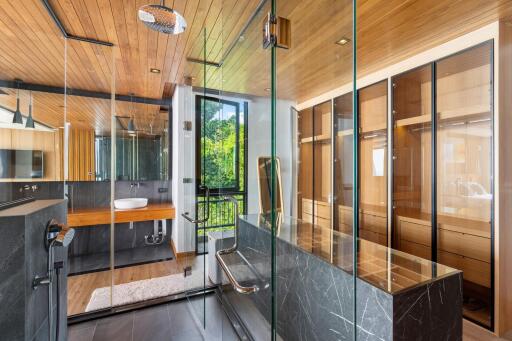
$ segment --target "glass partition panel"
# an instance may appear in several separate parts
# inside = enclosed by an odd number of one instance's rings
[[[224,275],[218,277],[217,282],[222,284],[221,298],[236,311],[240,324],[253,339],[272,340],[273,324],[272,294],[273,290],[272,243],[275,186],[279,172],[275,170],[277,162],[272,150],[272,69],[271,49],[262,48],[262,24],[272,8],[272,0],[239,2],[223,1],[222,46],[212,50],[207,60],[222,61],[222,66],[210,74],[208,85],[220,90],[215,96],[220,101],[218,124],[222,124],[224,132],[217,135],[219,150],[217,158],[223,167],[217,167],[217,175],[226,180],[235,179],[234,186],[223,186],[218,189],[219,201],[224,202],[215,215],[224,212],[224,224],[217,223],[217,231],[209,228],[209,255],[216,251],[221,253],[218,257],[231,277]],[[242,217],[246,214],[260,214],[265,224],[263,229],[244,223]],[[229,330],[224,328],[223,340],[229,340]]]
[[[283,175],[283,194],[285,205],[289,199],[297,209],[284,211],[284,216],[277,226],[275,240],[275,334],[285,340],[314,339],[324,340],[351,339],[357,337],[368,338],[361,329],[356,330],[355,315],[356,301],[354,237],[353,228],[354,202],[358,203],[357,194],[353,190],[357,185],[354,159],[357,154],[357,134],[352,133],[358,120],[354,116],[354,59],[353,1],[320,1],[314,2],[302,0],[278,1],[276,11],[278,25],[285,25],[280,18],[290,19],[290,44],[286,44],[286,35],[279,37],[279,44],[288,48],[276,48],[276,134],[274,142],[277,155],[281,158],[281,171]],[[292,186],[286,187],[288,177],[292,180]],[[281,34],[287,29],[280,26]]]
[[[464,279],[463,287],[464,301],[463,311],[464,317],[490,328],[493,311],[493,293],[491,273],[492,218],[493,188],[492,174],[493,168],[492,43],[486,43],[479,46],[436,62],[437,146],[437,248],[438,262],[462,270]]]
[[[111,216],[112,182],[112,150],[110,142],[112,134],[112,102],[114,66],[114,53],[112,47],[87,44],[72,40],[66,40],[66,75],[67,83],[66,97],[65,147],[66,187],[68,202],[68,224],[75,229],[75,236],[68,250],[69,263],[68,284],[68,316],[74,316],[109,309],[112,305],[112,288],[113,264],[111,255],[114,233]]]
[[[431,259],[432,255],[431,200],[431,123],[432,119],[431,108],[432,93],[431,66],[427,65],[392,78],[393,86],[393,194],[393,217],[394,221],[393,248],[427,259]]]

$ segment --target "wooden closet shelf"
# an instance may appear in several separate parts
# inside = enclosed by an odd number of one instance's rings
[[[431,121],[431,117],[430,113],[425,115],[421,115],[408,118],[404,119],[397,120],[395,124],[396,124],[396,127],[409,126],[419,124],[430,123]]]
[[[379,124],[369,125],[361,127],[361,133],[364,134],[372,133],[377,132],[385,131],[387,130],[387,126],[386,123],[382,123],[384,124]]]
[[[329,135],[316,135],[318,136],[309,137],[301,139],[301,143],[323,142],[328,142],[331,140],[331,136]]]
[[[347,130],[342,130],[337,132],[337,135],[338,137],[349,136],[353,135],[353,129],[345,129]]]
[[[490,121],[491,115],[490,106],[471,106],[473,107],[462,108],[454,110],[442,111],[438,113],[438,117],[440,121],[469,121],[471,124],[471,120],[480,121],[483,119],[489,119]]]

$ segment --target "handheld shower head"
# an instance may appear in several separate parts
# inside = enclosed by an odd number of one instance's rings
[[[74,237],[75,232],[74,229],[64,224],[60,224],[54,219],[48,222],[46,229],[45,238],[45,245],[48,250],[50,245],[54,245],[66,247],[70,244]]]
[[[60,231],[55,239],[56,244],[64,247],[68,247],[73,239],[74,238],[75,230],[71,228],[66,225],[61,225],[62,227]]]

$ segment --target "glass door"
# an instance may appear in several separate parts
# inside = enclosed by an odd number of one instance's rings
[[[216,134],[225,137],[218,141],[217,159],[222,161],[222,167],[217,167],[217,174],[224,184],[218,189],[219,199],[223,198],[226,223],[232,223],[234,228],[226,227],[209,234],[209,253],[216,251],[216,267],[221,275],[215,280],[219,287],[219,297],[225,307],[232,312],[239,328],[237,332],[240,337],[250,337],[257,340],[272,340],[273,325],[272,292],[273,266],[272,235],[276,222],[276,188],[278,162],[272,153],[273,74],[272,47],[265,49],[262,45],[262,26],[272,9],[273,0],[235,3],[224,0],[222,10],[222,29],[221,38],[224,43],[217,55],[222,65],[208,76],[209,84],[220,91],[212,95],[219,100],[219,117],[229,131],[235,132],[238,120],[238,134]],[[223,340],[232,340],[232,329],[223,327]],[[236,191],[245,191],[245,200]]]
[[[493,183],[492,179],[493,164],[492,51],[492,43],[488,42],[474,48],[436,62],[437,160],[437,248],[438,262],[463,271],[463,309],[464,317],[488,328],[492,328],[493,305],[492,252],[493,237],[492,232]]]
[[[359,237],[366,240],[386,246],[388,245],[387,213],[387,116],[387,79],[359,90],[358,99],[360,124],[359,153],[360,177],[360,214]]]
[[[432,116],[431,111],[432,103],[432,68],[430,64],[392,78],[393,86],[393,140],[394,144],[393,157],[393,211],[394,217],[393,248],[426,259],[432,259],[431,188],[431,138]]]

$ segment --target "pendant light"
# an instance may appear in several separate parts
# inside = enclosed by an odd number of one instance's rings
[[[22,114],[21,113],[19,107],[20,107],[19,88],[17,90],[17,106],[16,110],[14,114],[12,123],[15,124],[23,124]]]
[[[128,133],[133,134],[134,134],[136,129],[135,130],[135,126],[133,118],[130,118],[129,122],[128,123]]]
[[[28,117],[26,121],[26,126],[24,127],[33,129],[35,128],[35,124],[32,115],[32,108],[33,100],[32,93],[30,90],[30,96],[29,109],[29,113]]]

